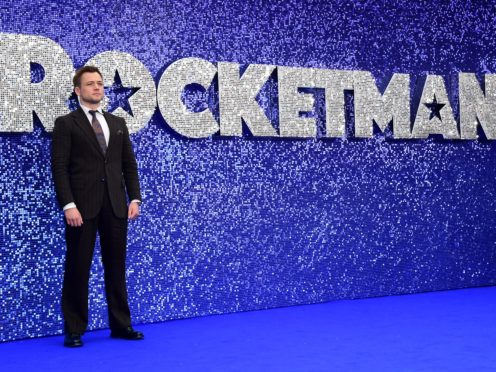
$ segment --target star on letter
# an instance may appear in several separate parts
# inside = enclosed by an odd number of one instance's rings
[[[432,120],[434,116],[438,118],[441,122],[442,121],[440,112],[441,110],[446,104],[442,104],[438,103],[435,94],[434,97],[433,102],[429,103],[424,103],[425,106],[431,110],[430,117],[429,115],[429,120]]]
[[[109,87],[105,87],[105,93],[108,99],[108,104],[107,111],[112,112],[120,107],[132,116],[134,116],[129,101],[128,101],[131,96],[137,92],[141,88],[129,87],[124,87],[122,83],[121,79],[117,70],[116,69],[113,85]]]

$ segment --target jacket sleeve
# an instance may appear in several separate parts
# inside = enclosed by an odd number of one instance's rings
[[[71,135],[69,126],[62,116],[56,119],[52,135],[51,164],[52,174],[54,181],[57,199],[61,208],[74,201],[71,189],[70,182],[69,172],[68,170],[71,151]]]
[[[123,131],[122,161],[122,167],[123,175],[127,193],[129,200],[138,200],[142,201],[140,190],[139,179],[138,175],[137,164],[135,156],[130,139],[128,130],[124,120],[122,118],[122,123],[121,127]]]

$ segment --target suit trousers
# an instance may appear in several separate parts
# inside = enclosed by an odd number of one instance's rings
[[[83,219],[83,225],[79,227],[73,227],[66,224],[66,230],[65,234],[67,247],[64,280],[62,294],[62,310],[65,322],[65,331],[73,333],[84,333],[88,324],[88,284],[97,231],[99,235],[104,272],[105,290],[108,309],[109,326],[113,330],[123,329],[131,325],[126,286],[125,270],[127,235],[127,218],[118,218],[114,215],[108,194],[108,190],[106,186],[101,209],[95,218],[89,219]]]

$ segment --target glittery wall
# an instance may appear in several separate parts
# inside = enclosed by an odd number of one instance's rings
[[[125,98],[137,92],[120,88],[128,86],[133,74],[122,71],[110,75],[108,110],[133,110],[135,115],[151,117],[147,125],[132,135],[140,172],[144,202],[140,219],[130,224],[128,252],[128,283],[133,321],[137,323],[327,301],[496,284],[496,189],[494,160],[496,145],[492,140],[450,140],[438,135],[423,139],[395,139],[387,132],[360,139],[352,135],[354,95],[346,94],[346,135],[341,138],[297,138],[257,137],[244,127],[242,136],[213,135],[200,140],[179,135],[147,100],[139,107]],[[429,73],[444,77],[456,121],[459,117],[457,88],[459,72],[490,74],[496,72],[495,9],[491,2],[440,2],[304,1],[127,1],[123,2],[75,1],[63,6],[54,1],[16,1],[9,5],[0,5],[0,33],[44,36],[61,46],[76,68],[83,65],[100,53],[115,50],[132,54],[150,74],[157,87],[166,68],[181,58],[197,57],[212,63],[227,62],[325,69],[370,71],[383,92],[394,73],[409,74],[413,103]],[[32,131],[5,130],[0,133],[0,341],[62,333],[60,302],[64,257],[63,220],[55,199],[49,164],[50,123],[35,114]],[[98,247],[91,278],[90,329],[108,325]],[[182,100],[192,108],[208,106],[219,121],[218,84],[211,89],[185,92]],[[257,99],[268,118],[280,120],[272,82],[267,84]],[[313,89],[318,134],[324,130],[325,96],[317,89]],[[33,84],[42,80],[35,64],[30,65]],[[4,89],[0,94],[6,103],[8,93]],[[4,59],[2,64],[21,62]]]

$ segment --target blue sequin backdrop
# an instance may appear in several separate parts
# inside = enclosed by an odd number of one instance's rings
[[[495,250],[496,198],[494,158],[496,145],[493,141],[453,141],[437,139],[398,141],[381,134],[368,139],[288,139],[214,136],[194,141],[174,133],[157,110],[146,127],[132,136],[140,172],[144,203],[140,219],[130,224],[128,251],[128,285],[133,322],[138,323],[336,300],[496,284]],[[495,8],[492,2],[446,1],[234,1],[72,1],[64,5],[57,1],[18,0],[0,5],[0,32],[47,36],[62,46],[78,68],[100,51],[119,50],[132,54],[148,68],[157,83],[166,66],[183,57],[198,57],[211,61],[371,71],[382,90],[394,72],[410,73],[413,87],[428,73],[444,76],[452,93],[458,71],[486,74],[496,71]],[[32,133],[0,133],[0,341],[60,333],[62,329],[60,301],[64,259],[63,220],[55,199],[49,164],[50,135],[37,120]],[[101,264],[97,247],[90,282],[90,329],[107,327]]]

